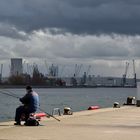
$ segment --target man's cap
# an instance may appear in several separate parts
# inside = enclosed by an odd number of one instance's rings
[[[29,86],[26,86],[27,91],[28,90],[32,90],[32,87],[28,85]]]

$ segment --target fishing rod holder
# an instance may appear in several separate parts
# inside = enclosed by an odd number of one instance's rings
[[[60,117],[61,115],[61,113],[60,108],[54,108],[52,112],[52,116],[56,114],[57,112]]]

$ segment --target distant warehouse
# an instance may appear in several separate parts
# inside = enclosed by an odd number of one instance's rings
[[[16,77],[16,75],[20,75],[24,72],[23,71],[22,58],[11,58],[11,75],[15,75]]]

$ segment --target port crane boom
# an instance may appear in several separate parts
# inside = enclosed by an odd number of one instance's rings
[[[123,76],[123,86],[125,86],[126,82],[127,71],[128,71],[129,64],[130,63],[126,62],[125,72]]]
[[[133,58],[133,66],[134,78],[134,85],[136,88],[137,84],[136,76],[135,67],[135,60]]]

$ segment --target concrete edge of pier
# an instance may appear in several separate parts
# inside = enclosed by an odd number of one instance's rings
[[[45,118],[40,122],[41,126],[15,126],[13,125],[14,121],[5,122],[1,122],[0,125],[0,139],[7,140],[79,140],[77,139],[84,140],[116,140],[120,140],[124,139],[129,140],[135,140],[139,139],[140,135],[140,108],[135,106],[122,106],[124,107],[116,108],[106,108],[95,110],[88,110],[84,111],[74,112],[73,115],[70,115],[54,116],[60,119],[61,121],[59,122],[52,118]]]

